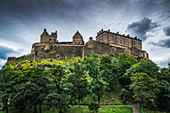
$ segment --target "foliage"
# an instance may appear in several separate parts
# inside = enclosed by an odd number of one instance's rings
[[[56,51],[51,51],[48,53],[56,53]]]
[[[30,56],[36,53],[34,52],[31,53],[27,55]]]
[[[74,73],[70,73],[72,74],[68,77],[68,82],[72,84],[71,87],[71,93],[70,91],[71,98],[71,102],[74,97],[74,99],[78,99],[79,101],[79,108],[80,106],[80,102],[83,98],[87,96],[89,88],[88,82],[84,72],[83,73],[82,66],[80,59],[79,61],[74,63],[74,67],[71,69],[70,67],[70,70]]]
[[[169,82],[165,80],[161,80],[160,82],[159,80],[159,91],[161,91],[157,93],[158,96],[157,100],[157,104],[158,108],[162,110],[163,109],[167,111],[167,112],[170,111],[170,82]]]
[[[138,71],[138,73],[142,72],[147,74],[154,79],[158,79],[156,78],[160,75],[159,74],[158,70],[159,72],[159,67],[154,63],[152,61],[144,60],[140,60],[140,62],[134,65],[129,69],[127,71],[125,74],[125,76],[126,76],[130,77],[131,75],[137,73]]]
[[[95,112],[96,113],[97,113],[99,108],[100,108],[99,104],[95,103],[96,102],[92,102],[88,104],[88,109]]]
[[[4,111],[5,109],[6,113],[8,113],[8,111],[9,107],[8,109],[9,103],[7,102],[9,102],[12,95],[12,85],[10,81],[11,81],[10,75],[11,76],[13,74],[13,70],[10,68],[5,68],[7,69],[0,70],[0,101],[1,99],[0,104],[2,101],[3,109]]]
[[[59,113],[63,113],[63,112],[68,110],[69,106],[67,102],[67,100],[69,96],[67,93],[68,89],[68,88],[64,86],[66,86],[64,82],[65,74],[66,74],[64,70],[64,69],[65,68],[60,65],[53,65],[52,68],[49,69],[48,72],[51,80],[50,87],[51,90],[50,90],[48,95],[46,97],[44,102],[48,107],[49,108],[53,108],[55,110],[56,108]]]
[[[135,101],[139,103],[139,109],[140,107],[139,111],[141,112],[141,108],[144,104],[149,103],[149,104],[154,106],[155,105],[154,100],[155,97],[156,99],[156,94],[155,96],[157,89],[158,85],[150,76],[145,73],[137,73],[135,74],[131,77],[132,83],[130,86],[130,89],[132,89],[134,94],[133,96],[135,100]]]
[[[16,110],[19,112],[23,112],[27,109],[33,108],[32,112],[38,112],[37,108],[39,108],[39,112],[44,111],[49,107],[51,113],[53,109],[58,112],[73,112],[71,109],[69,110],[69,104],[87,104],[91,101],[98,101],[99,104],[105,105],[122,104],[133,104],[136,102],[140,102],[140,108],[143,107],[143,109],[155,109],[168,112],[170,109],[170,64],[165,68],[160,69],[154,62],[147,60],[136,60],[134,56],[122,53],[116,56],[118,57],[94,54],[88,56],[83,59],[79,57],[77,57],[70,59],[64,59],[60,60],[52,59],[42,59],[38,61],[31,61],[27,60],[14,63],[7,63],[0,72],[0,102],[4,110],[10,109],[12,110]],[[86,108],[87,111],[81,111],[81,108],[76,111],[85,112],[91,112]],[[100,108],[99,112],[108,112]],[[85,109],[83,105],[82,107],[84,109]],[[108,110],[112,108],[108,108]]]
[[[116,110],[117,113],[133,113],[132,108],[124,106],[101,106],[100,110],[99,108],[99,113],[113,113],[112,110]],[[66,112],[63,113],[91,113],[93,112],[88,110],[88,106],[83,106],[80,108],[77,106],[71,106],[71,109],[70,109]],[[33,111],[33,109],[28,109],[22,112],[15,111],[11,111],[8,113],[32,113]],[[44,112],[42,113],[59,113],[56,111],[54,111],[50,109],[51,110],[46,110],[44,106],[43,109]],[[0,113],[5,113],[2,111],[0,111]]]
[[[124,77],[123,75],[125,74],[126,70],[131,68],[132,65],[137,63],[137,61],[133,55],[129,55],[127,54],[123,53],[119,55],[117,59],[118,59],[118,63],[117,61],[118,65],[119,70],[118,68],[119,75],[118,73],[118,75],[120,84],[123,86],[121,87],[125,87],[128,83],[129,85],[129,80],[125,78]]]
[[[10,77],[13,79],[13,97],[11,99],[11,105],[12,105],[14,109],[20,109],[20,111],[24,111],[23,110],[32,106],[34,106],[34,112],[36,113],[37,111],[37,105],[39,105],[40,109],[39,109],[40,111],[39,112],[41,113],[41,106],[44,99],[48,92],[48,89],[46,85],[50,82],[49,81],[47,77],[46,77],[43,69],[36,67],[35,68],[31,68],[25,69],[21,71],[16,71],[14,76]]]
[[[113,58],[108,56],[102,56],[102,58],[100,60],[100,65],[101,75],[104,81],[106,81],[108,83],[108,87],[107,90],[111,91],[118,92],[120,85],[119,87],[118,74],[118,68],[116,59]]]
[[[100,64],[99,55],[95,54],[93,54],[88,57],[85,57],[82,63],[83,63],[84,70],[88,71],[89,76],[91,77],[90,92],[92,96],[94,99],[94,100],[98,99],[97,100],[99,104],[100,107],[100,100],[106,87],[107,83],[107,82],[103,80],[102,75],[101,77]]]

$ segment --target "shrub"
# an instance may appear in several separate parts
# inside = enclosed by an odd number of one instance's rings
[[[100,108],[99,104],[96,103],[96,102],[92,102],[88,104],[88,109],[95,112],[96,113],[97,113],[99,108]]]
[[[30,56],[36,53],[34,52],[31,53],[27,55]]]

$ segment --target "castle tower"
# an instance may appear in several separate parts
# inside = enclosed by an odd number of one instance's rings
[[[84,43],[82,35],[77,31],[73,37],[73,44],[78,45],[83,45]]]
[[[57,39],[57,30],[56,32],[52,32],[50,36],[46,30],[45,28],[44,31],[40,36],[40,42],[43,43],[56,43]]]

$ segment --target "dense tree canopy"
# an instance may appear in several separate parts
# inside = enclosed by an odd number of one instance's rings
[[[140,108],[154,109],[168,112],[170,109],[170,64],[165,68],[159,68],[154,62],[147,60],[140,59],[136,60],[134,56],[122,53],[116,57],[103,55],[93,54],[88,56],[83,59],[81,58],[65,59],[61,60],[49,59],[44,59],[40,61],[24,61],[16,63],[7,63],[0,71],[0,104],[2,107],[1,109],[6,111],[6,113],[10,110],[16,110],[23,111],[29,108],[33,108],[35,113],[39,112],[39,113],[43,112],[42,107],[55,110],[61,113],[65,112],[69,109],[69,105],[76,104],[87,104],[95,101],[100,105],[103,101],[107,102],[114,98],[119,98],[114,100],[114,102],[120,99],[118,103],[133,104],[139,101],[140,105]],[[114,95],[107,96],[112,93]],[[104,97],[108,96],[109,98]]]

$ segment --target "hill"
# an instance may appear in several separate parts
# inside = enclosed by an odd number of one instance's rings
[[[71,59],[56,60],[54,59],[43,59],[36,61],[27,60],[13,63],[7,63],[0,71],[0,91],[1,95],[0,98],[3,110],[13,109],[22,111],[29,108],[34,107],[34,112],[37,112],[37,106],[39,106],[39,111],[42,112],[41,106],[57,110],[61,113],[68,110],[70,105],[87,105],[92,102],[96,102],[100,105],[114,105],[139,103],[139,108],[143,108],[153,110],[168,111],[170,106],[169,100],[170,74],[170,67],[160,69],[154,62],[147,60],[137,59],[132,55],[122,53],[116,57],[103,55],[93,54],[85,58],[75,57]]]

